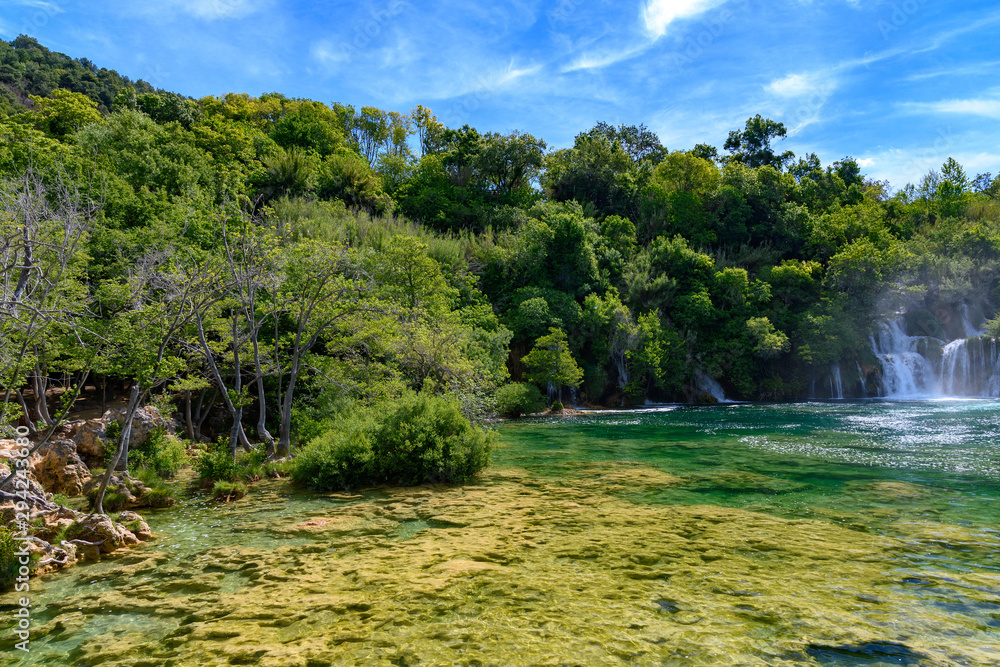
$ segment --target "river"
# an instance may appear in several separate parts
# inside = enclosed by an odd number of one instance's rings
[[[855,665],[996,665],[1000,654],[1000,402],[979,400],[869,401],[675,406],[503,423],[493,466],[472,485],[379,490],[356,494],[308,494],[274,481],[254,486],[248,499],[222,506],[200,493],[187,493],[176,507],[147,515],[157,540],[122,556],[32,581],[32,650],[10,664],[153,667],[163,665]],[[2,596],[4,649],[12,647],[13,592]]]

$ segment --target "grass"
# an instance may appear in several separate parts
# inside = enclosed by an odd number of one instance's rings
[[[248,485],[242,482],[216,481],[213,487],[213,497],[224,502],[228,502],[232,500],[237,500],[246,496],[248,492]]]

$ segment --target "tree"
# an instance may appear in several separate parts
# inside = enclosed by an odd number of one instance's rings
[[[90,124],[98,122],[102,119],[96,103],[84,95],[60,88],[53,91],[49,98],[34,96],[30,96],[37,110],[36,124],[42,129],[57,137],[64,137]]]
[[[278,382],[282,394],[279,406],[279,438],[276,452],[278,456],[288,456],[290,447],[293,403],[298,380],[303,371],[304,358],[335,325],[345,320],[364,306],[362,299],[371,289],[370,280],[357,264],[354,254],[345,247],[307,240],[290,247],[285,265],[286,274],[279,293],[280,307],[291,330],[275,344],[276,362],[281,369]]]
[[[589,135],[605,137],[612,145],[618,144],[635,164],[647,160],[655,165],[661,161],[667,152],[661,143],[658,136],[643,124],[637,125],[629,125],[621,124],[617,128],[601,120],[590,130]]]
[[[566,334],[560,329],[551,327],[548,335],[538,338],[532,351],[521,359],[527,369],[526,378],[532,382],[557,387],[561,403],[563,385],[572,388],[578,387],[584,374],[570,352]]]
[[[783,123],[763,118],[758,114],[747,120],[743,131],[732,130],[723,147],[730,153],[728,160],[732,162],[738,162],[753,168],[761,166],[770,166],[780,171],[795,156],[790,150],[777,155],[772,148],[771,143],[774,139],[786,137],[787,131]]]

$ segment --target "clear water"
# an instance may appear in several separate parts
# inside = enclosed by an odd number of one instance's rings
[[[470,489],[378,490],[355,495],[301,493],[277,482],[262,483],[246,500],[223,507],[198,492],[187,493],[176,507],[146,516],[158,539],[125,555],[32,580],[34,638],[30,655],[0,652],[0,665],[431,664],[635,664],[1000,665],[1000,401],[907,401],[871,401],[669,407],[504,423],[492,472]],[[797,533],[862,534],[892,542],[853,582],[839,562],[825,585],[857,601],[858,611],[831,611],[827,630],[809,615],[782,621],[783,598],[761,593],[780,610],[756,609],[746,581],[723,582],[706,589],[658,589],[642,577],[621,580],[622,590],[646,602],[619,612],[633,621],[620,628],[602,628],[593,620],[574,628],[573,619],[602,609],[616,593],[603,591],[612,570],[595,564],[615,549],[614,541],[545,554],[547,535],[587,535],[586,522],[603,513],[534,521],[554,507],[591,505],[621,512],[616,503],[635,508],[651,534],[677,505],[737,508],[780,518],[818,520],[788,524]],[[447,586],[410,592],[411,584],[443,559],[468,569],[475,538],[461,518],[465,493],[478,511],[492,497],[530,518],[510,525],[514,532],[535,530],[533,553],[515,574],[465,573]],[[707,633],[643,638],[645,624],[669,621],[683,632],[702,618],[686,607],[697,597],[719,617]],[[341,533],[309,533],[301,524],[343,515],[355,522]],[[10,647],[15,593],[0,596],[0,640]],[[275,630],[255,613],[301,606],[300,618]],[[518,550],[502,552],[494,543],[486,558],[517,569]],[[229,615],[236,619],[226,632],[198,634],[206,621]],[[833,640],[853,618],[866,626],[849,642]],[[328,597],[352,590],[366,603],[338,607]],[[573,588],[551,585],[552,573],[590,583]],[[232,644],[259,641],[268,648],[257,658]],[[447,495],[445,508],[412,513],[406,507],[439,501]],[[300,656],[323,642],[338,658]],[[748,555],[778,572],[782,566],[763,552]],[[500,599],[526,605],[505,616],[497,609]],[[306,583],[288,594],[270,579]],[[633,469],[646,476],[617,478],[607,472]],[[627,550],[644,548],[642,541],[622,536]],[[510,658],[477,661],[494,649]],[[795,600],[795,581],[785,581],[776,579]],[[251,567],[256,559],[269,570],[263,578]],[[687,641],[703,654],[678,653]],[[529,568],[545,568],[536,583]],[[343,642],[325,638],[357,632]],[[251,627],[249,638],[228,639]],[[510,504],[522,494],[525,508]]]
[[[640,502],[671,504],[714,504],[766,512],[789,518],[822,518],[838,511],[849,517],[874,510],[887,519],[866,521],[866,528],[892,533],[892,523],[925,518],[991,531],[1000,528],[1000,402],[977,400],[890,401],[868,400],[772,404],[735,403],[723,406],[676,406],[636,412],[590,413],[575,417],[505,424],[501,430],[504,446],[494,456],[494,464],[522,466],[540,475],[564,475],[582,462],[629,461],[648,464],[686,479],[689,483],[629,496]],[[763,477],[760,484],[743,484],[730,473],[749,473]],[[886,482],[913,486],[895,488]]]

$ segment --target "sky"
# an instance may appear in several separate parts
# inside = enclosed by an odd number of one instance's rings
[[[703,142],[721,149],[729,133],[757,113],[785,124],[789,136],[777,146],[801,156],[814,151],[825,164],[850,156],[858,160],[867,176],[902,188],[954,156],[970,176],[1000,170],[1000,4],[979,0],[517,0],[488,2],[477,0],[318,2],[291,0],[101,0],[0,0],[0,36],[8,40],[25,33],[49,48],[187,96],[277,92],[296,97],[407,112],[418,104],[431,108],[449,128],[469,124],[482,131],[527,131],[556,148],[572,146],[574,137],[600,121],[649,126],[670,150],[685,150]]]

